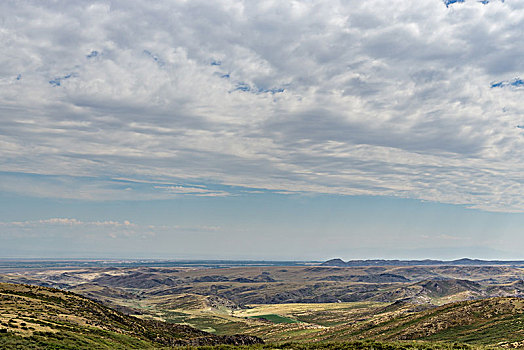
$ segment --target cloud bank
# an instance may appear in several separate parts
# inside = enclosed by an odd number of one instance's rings
[[[201,234],[211,234],[223,231],[220,226],[211,226],[207,225],[193,226],[169,225],[142,225],[131,222],[129,220],[117,221],[112,220],[100,221],[86,221],[74,218],[46,218],[48,219],[0,222],[0,238],[22,238],[20,239],[50,237],[73,238],[90,238],[149,239],[154,236],[165,233],[186,234],[196,235]]]
[[[232,195],[227,188],[353,195],[386,195],[464,205],[485,210],[524,212],[524,125],[521,78],[524,74],[522,30],[524,23],[524,1],[445,1],[437,0],[306,1],[273,2],[269,1],[66,1],[5,1],[0,6],[0,190],[30,195],[97,200],[116,199],[150,199],[184,195],[209,196]]]

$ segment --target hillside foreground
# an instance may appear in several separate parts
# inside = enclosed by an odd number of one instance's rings
[[[37,271],[5,275],[0,278],[19,284],[1,283],[0,334],[2,347],[34,348],[38,344],[44,344],[44,348],[95,348],[161,348],[177,346],[234,346],[245,344],[250,347],[307,349],[326,348],[481,348],[488,347],[517,348],[524,347],[524,325],[523,272],[521,267],[423,267],[272,267],[212,269],[120,268]],[[51,285],[62,289],[47,288],[42,285]]]
[[[186,326],[151,320],[144,320],[124,314],[76,294],[45,287],[0,283],[0,349],[17,348],[35,349],[40,348],[73,349],[123,349],[134,348],[145,349],[180,346],[227,344],[237,345],[263,343],[259,338],[242,335],[222,336],[214,335]]]

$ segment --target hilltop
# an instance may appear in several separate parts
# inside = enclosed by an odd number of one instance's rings
[[[245,335],[217,336],[183,325],[179,325],[153,320],[145,320],[127,315],[74,293],[45,287],[27,285],[0,283],[0,349],[19,346],[24,348],[55,347],[77,349],[81,348],[118,349],[138,348],[143,349],[182,345],[253,344],[262,342],[259,338]]]
[[[417,340],[455,342],[465,342],[475,344],[494,345],[510,347],[524,347],[524,300],[519,298],[503,297],[485,299],[447,304],[439,307],[410,314],[403,314],[394,318],[380,321],[380,319],[373,320],[356,328],[329,332],[334,336],[327,336],[328,339],[351,339],[402,340]]]
[[[448,266],[524,266],[524,261],[514,261],[492,260],[484,260],[464,258],[448,261],[427,259],[421,260],[392,260],[380,259],[358,260],[350,260],[346,262],[339,258],[335,258],[324,262],[321,266],[347,267],[362,266],[437,266],[441,265]]]

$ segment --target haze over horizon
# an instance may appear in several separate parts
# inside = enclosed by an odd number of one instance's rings
[[[0,258],[127,258],[284,260],[371,259],[524,259],[524,81],[524,0],[458,1],[443,0],[297,1],[156,1],[20,1],[6,0],[0,4]]]

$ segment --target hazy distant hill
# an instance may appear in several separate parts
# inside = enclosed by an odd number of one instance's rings
[[[498,265],[507,266],[524,266],[524,261],[479,260],[475,259],[464,258],[456,260],[448,261],[426,259],[424,260],[386,260],[382,259],[360,260],[350,260],[346,262],[338,258],[334,258],[323,263],[320,266],[350,267],[359,266],[437,266],[441,265],[450,266],[500,266]]]
[[[219,297],[239,306],[250,304],[262,304],[371,301],[390,302],[407,298],[419,303],[425,302],[437,305],[449,302],[494,296],[524,296],[524,269],[520,267],[502,266],[439,265],[435,266],[353,266],[342,268],[334,266],[284,267],[241,267],[218,269],[168,268],[132,268],[56,270],[44,271],[38,270],[0,276],[0,281],[12,283],[24,283],[64,289],[98,300],[127,313],[137,313],[124,308],[134,307],[130,302],[171,295],[190,294]],[[456,282],[461,288],[444,288],[441,294],[430,293],[424,285],[419,283],[423,281],[445,281],[436,283],[441,287],[453,280],[467,280],[476,283]],[[147,312],[148,309],[141,309],[136,312]]]
[[[150,320],[144,320],[126,315],[76,294],[45,287],[0,283],[0,349],[16,348],[105,349],[127,349],[131,348],[148,349],[168,346],[191,345],[242,344],[252,344],[262,342],[259,338],[245,335],[217,336],[186,326]]]

